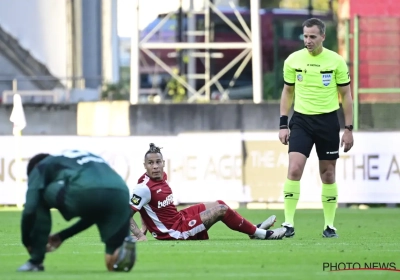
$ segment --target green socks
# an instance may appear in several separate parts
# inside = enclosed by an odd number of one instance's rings
[[[338,195],[337,184],[335,183],[333,184],[322,184],[322,197],[321,195],[325,222],[324,230],[328,225],[333,226],[336,211],[337,205],[337,199]]]
[[[293,181],[287,178],[284,185],[284,199],[285,219],[285,223],[289,223],[294,226],[294,217],[300,193],[300,181]],[[337,201],[338,193],[337,184],[335,183],[333,184],[322,184],[322,199],[323,209],[325,221],[324,230],[328,225],[333,227],[337,205]]]
[[[294,217],[300,193],[300,181],[293,181],[289,179],[286,179],[284,186],[284,195],[285,223],[290,223],[293,227],[294,225]]]

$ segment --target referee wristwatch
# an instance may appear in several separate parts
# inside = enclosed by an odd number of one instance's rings
[[[345,125],[345,129],[349,129],[347,130],[351,131],[353,130],[353,125]]]

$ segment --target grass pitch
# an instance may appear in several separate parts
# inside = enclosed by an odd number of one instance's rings
[[[63,279],[67,280],[76,279],[141,279],[194,279],[313,279],[400,279],[400,272],[376,270],[372,271],[347,271],[329,272],[329,268],[323,269],[325,263],[359,263],[363,266],[367,263],[394,263],[396,269],[400,269],[399,209],[378,208],[365,210],[347,209],[338,209],[336,217],[336,226],[340,237],[336,239],[325,239],[321,237],[323,226],[323,217],[322,210],[298,210],[295,219],[296,236],[290,239],[266,241],[260,240],[249,240],[245,235],[230,230],[222,223],[215,224],[209,233],[210,241],[157,241],[148,234],[148,242],[138,244],[138,258],[135,266],[130,273],[107,273],[104,263],[104,248],[95,226],[69,240],[56,251],[46,256],[45,265],[46,273],[17,273],[16,269],[27,260],[28,256],[20,241],[20,211],[0,211],[0,280],[27,279]],[[239,209],[238,212],[254,223],[260,222],[273,213],[278,216],[277,227],[283,220],[283,210],[255,210]],[[64,221],[56,210],[53,214],[53,233],[71,224]]]

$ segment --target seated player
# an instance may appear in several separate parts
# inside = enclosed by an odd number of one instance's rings
[[[22,215],[21,227],[23,244],[26,248],[30,256],[30,260],[20,267],[17,271],[44,271],[43,263],[46,251],[51,252],[58,248],[65,240],[95,224],[97,225],[102,240],[105,244],[105,258],[107,269],[111,271],[130,271],[136,261],[136,241],[129,233],[129,220],[132,212],[126,204],[129,199],[129,190],[123,179],[101,158],[87,152],[79,151],[67,151],[60,155],[38,154],[29,161],[27,169],[28,183],[25,206]],[[51,208],[57,208],[67,222],[75,217],[80,217],[79,221],[70,227],[53,235],[49,236],[51,229]]]
[[[131,231],[136,238],[140,241],[147,240],[145,235],[148,229],[154,238],[161,240],[201,240],[208,239],[208,229],[217,222],[221,221],[231,229],[248,235],[253,239],[283,239],[287,228],[280,228],[272,230],[268,229],[274,224],[276,217],[272,216],[259,225],[254,225],[245,219],[223,202],[219,200],[215,202],[198,204],[179,211],[174,204],[172,191],[167,182],[167,175],[163,172],[164,164],[164,160],[159,148],[150,143],[150,149],[146,152],[144,166],[147,172],[138,180],[138,185],[134,188],[131,200],[130,205],[134,213],[140,212],[143,228],[139,229],[135,221],[131,217]]]

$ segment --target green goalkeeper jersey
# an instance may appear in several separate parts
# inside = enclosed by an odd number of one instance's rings
[[[72,150],[59,154],[50,155],[42,160],[33,168],[28,177],[28,188],[26,194],[26,200],[22,216],[23,231],[28,235],[31,230],[32,223],[35,218],[36,209],[39,205],[58,209],[65,219],[69,220],[80,215],[87,205],[88,198],[95,196],[97,191],[103,189],[119,189],[127,194],[127,204],[128,206],[129,192],[126,184],[120,175],[113,170],[102,158],[88,152]],[[82,205],[82,201],[86,201],[86,205]],[[113,203],[112,196],[109,203]]]

